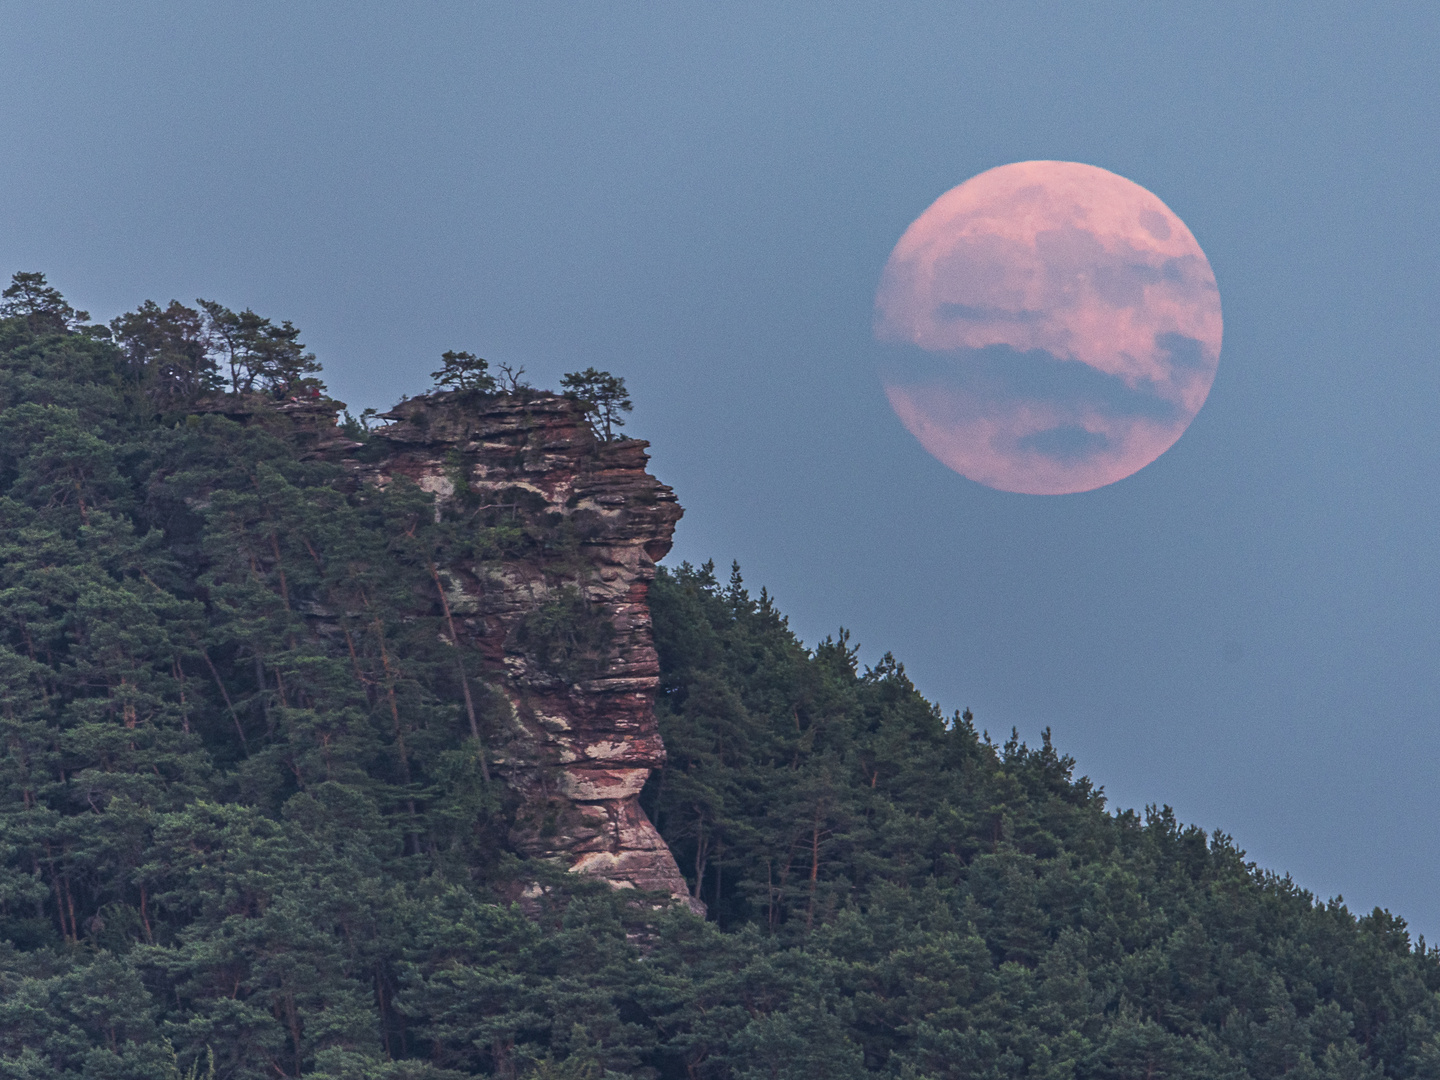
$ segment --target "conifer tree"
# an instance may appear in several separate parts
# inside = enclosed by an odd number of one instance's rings
[[[1116,811],[1049,739],[993,741],[969,712],[942,715],[888,653],[868,667],[845,632],[806,647],[764,590],[752,595],[737,567],[722,581],[712,566],[660,568],[649,594],[662,683],[656,711],[670,758],[645,787],[643,805],[711,914],[706,922],[510,851],[513,807],[495,738],[513,720],[446,603],[453,566],[485,573],[528,552],[577,553],[576,531],[482,507],[457,459],[455,493],[442,503],[409,482],[357,489],[339,467],[310,459],[253,397],[216,412],[226,393],[283,393],[312,375],[270,364],[270,348],[304,359],[289,326],[225,308],[141,305],[105,341],[38,275],[24,276],[0,318],[0,1077],[324,1077],[448,1080],[463,1076],[737,1080],[759,1077],[1417,1080],[1440,1075],[1440,954],[1386,910],[1359,916],[1251,863],[1230,837],[1182,824],[1168,807]],[[587,606],[561,589],[524,627],[525,646],[573,679],[606,643]],[[566,385],[573,394],[604,388],[593,369]],[[204,412],[184,412],[204,384]]]
[[[136,310],[117,317],[109,323],[116,342],[124,352],[131,375],[144,385],[147,395],[158,403],[189,401],[220,386],[219,369],[212,352],[212,340],[203,315],[173,299],[164,310],[148,299]]]
[[[321,370],[318,361],[298,340],[300,331],[287,319],[278,325],[247,308],[238,314],[216,302],[202,299],[197,301],[204,314],[211,349],[220,357],[228,371],[231,390],[236,393],[248,393],[261,390],[276,398],[291,396],[319,396],[325,388],[316,375]]]
[[[11,283],[0,295],[0,318],[16,318],[22,320],[31,333],[37,334],[69,332],[89,320],[89,312],[75,310],[57,289],[49,285],[45,274],[38,272],[16,272],[12,277]]]
[[[490,393],[497,389],[496,379],[488,373],[488,361],[469,352],[449,350],[442,354],[442,368],[430,375],[440,389],[469,390]]]
[[[565,374],[560,381],[566,396],[581,403],[588,414],[593,429],[599,438],[607,442],[619,436],[615,433],[625,424],[621,414],[632,411],[633,407],[623,378],[598,370],[592,366],[581,372]]]

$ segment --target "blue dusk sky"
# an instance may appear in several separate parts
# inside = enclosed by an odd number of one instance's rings
[[[1230,833],[1260,863],[1359,910],[1384,905],[1440,938],[1440,362],[1440,124],[1440,6],[1417,4],[728,4],[0,3],[0,273],[41,269],[78,306],[105,320],[146,300],[210,298],[300,325],[334,392],[356,411],[423,391],[443,349],[468,349],[553,386],[562,372],[592,365],[626,376],[637,404],[627,432],[653,441],[653,468],[687,508],[671,561],[739,560],[753,588],[767,586],[807,642],[846,625],[872,664],[888,649],[947,711],[968,706],[991,735],[1053,736],[1120,808],[1168,802],[1183,820]],[[943,192],[987,168],[1036,158],[1100,165],[1153,191],[1191,228],[1214,268],[1225,316],[1224,346],[1210,399],[1175,447],[1129,479],[1085,494],[1034,497],[992,491],[951,472],[923,451],[886,404],[871,319],[881,271],[901,232]]]

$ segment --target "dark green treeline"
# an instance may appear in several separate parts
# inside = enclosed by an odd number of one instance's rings
[[[655,911],[507,852],[509,803],[483,767],[492,718],[482,670],[472,669],[479,739],[460,703],[461,665],[432,597],[434,565],[566,541],[497,524],[435,519],[433,502],[415,488],[357,489],[337,467],[303,459],[286,427],[260,410],[244,425],[195,404],[219,392],[275,399],[324,393],[294,328],[218,306],[147,305],[103,328],[90,325],[37,275],[18,275],[0,312],[0,1078],[337,1077],[971,1078],[1440,1078],[1440,960],[1385,911],[1359,918],[1249,864],[1228,838],[1180,826],[1168,811],[1117,814],[1051,745],[993,744],[965,716],[943,717],[890,658],[863,670],[844,634],[807,651],[766,596],[688,566],[661,574],[651,595],[664,681],[657,707],[671,759],[642,796],[713,920]],[[513,899],[536,879],[549,889],[522,912]]]

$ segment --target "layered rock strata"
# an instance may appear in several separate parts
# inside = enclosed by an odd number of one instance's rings
[[[478,555],[466,564],[436,567],[461,647],[477,649],[503,701],[489,710],[504,730],[491,749],[491,766],[520,797],[512,841],[522,853],[557,859],[572,870],[623,887],[666,891],[699,910],[668,848],[637,803],[650,771],[666,758],[653,711],[659,671],[646,596],[658,560],[667,553],[681,510],[671,490],[646,472],[647,443],[636,440],[600,441],[575,401],[549,394],[498,396],[456,391],[407,400],[383,417],[363,458],[345,454],[362,481],[384,486],[403,476],[435,495],[438,512],[475,530]]]

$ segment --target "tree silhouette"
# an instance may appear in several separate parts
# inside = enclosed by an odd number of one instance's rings
[[[249,309],[236,313],[215,301],[197,300],[204,313],[212,350],[223,358],[228,367],[233,392],[251,392],[259,388],[280,397],[305,392],[317,394],[325,388],[315,376],[321,366],[298,340],[299,331],[288,319],[278,326]]]
[[[565,389],[565,396],[582,404],[596,436],[606,442],[620,437],[613,430],[625,426],[621,413],[632,411],[633,406],[623,379],[605,371],[596,370],[592,365],[582,372],[564,374],[560,383]]]
[[[126,357],[131,377],[142,383],[148,395],[155,400],[193,398],[202,392],[218,389],[221,384],[218,366],[213,356],[204,315],[174,300],[164,309],[148,299],[135,311],[126,313],[112,320],[110,325],[114,338]]]
[[[484,392],[494,392],[497,388],[495,378],[488,373],[488,361],[469,352],[451,350],[442,354],[442,369],[430,374],[438,387],[461,390],[478,390]]]
[[[74,309],[58,290],[48,285],[46,275],[40,272],[17,272],[12,277],[12,283],[0,295],[0,317],[10,318],[17,317],[24,319],[32,333],[64,333],[89,320],[89,313]]]

